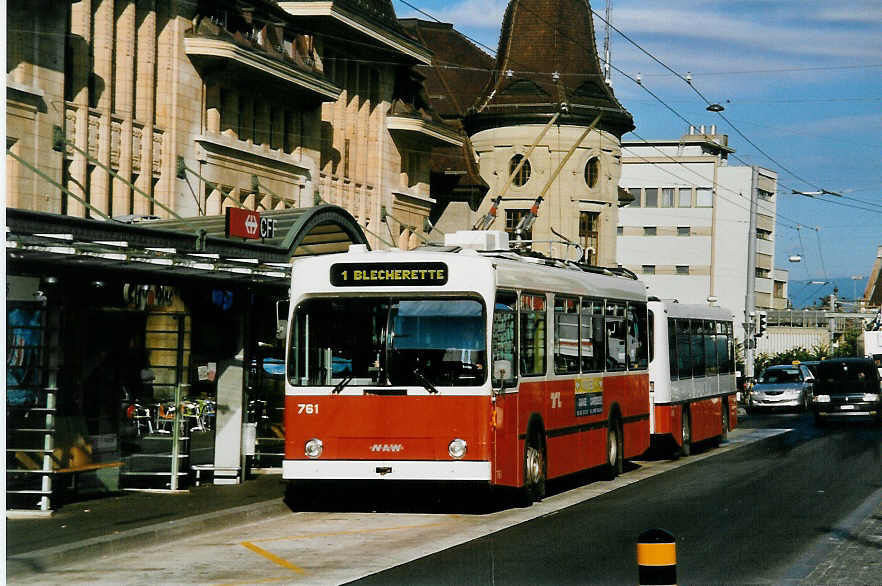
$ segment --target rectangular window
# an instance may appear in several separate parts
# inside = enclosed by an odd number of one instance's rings
[[[343,177],[347,178],[350,177],[350,171],[351,139],[348,138],[344,140],[343,165]]]
[[[692,362],[692,373],[694,377],[703,377],[705,374],[705,356],[704,329],[702,320],[691,320],[690,335],[690,339]]]
[[[677,336],[676,323],[673,318],[667,318],[668,332],[668,338],[669,364],[670,376],[672,380],[676,380],[679,378],[678,373],[677,350]]]
[[[554,344],[554,368],[556,374],[578,373],[580,369],[579,358],[579,303],[577,298],[555,296],[554,310],[555,329]]]
[[[654,265],[642,265],[642,273],[652,275],[656,273],[656,266]]]
[[[545,296],[540,294],[522,294],[520,300],[520,338],[521,360],[521,374],[527,376],[535,376],[544,375],[546,371],[545,347],[546,339],[546,303]]]
[[[691,227],[689,226],[678,226],[677,229],[677,235],[680,236],[684,236],[686,237],[691,236]]]
[[[603,309],[604,305],[602,301],[582,298],[581,307],[580,344],[581,372],[599,372],[604,370],[605,342],[604,322]]]
[[[704,350],[706,369],[706,375],[716,375],[718,371],[716,356],[715,337],[715,322],[711,321],[704,321]]]
[[[678,207],[685,208],[692,207],[692,192],[691,188],[678,188]]]
[[[696,188],[696,207],[712,207],[713,203],[712,196],[712,188]]]
[[[661,207],[674,207],[674,188],[662,188],[661,193]]]
[[[678,378],[683,379],[692,377],[692,358],[690,324],[688,319],[676,319],[676,336],[677,358],[678,362],[677,366]]]
[[[676,274],[679,275],[689,275],[690,273],[690,269],[688,265],[677,265],[676,268]]]
[[[607,301],[605,315],[607,350],[607,371],[618,371],[626,369],[627,355],[626,339],[627,337],[626,306],[624,302]]]
[[[645,191],[646,200],[645,201],[645,207],[650,208],[658,208],[658,188],[646,188]]]
[[[627,325],[628,331],[627,342],[628,364],[629,370],[640,369],[645,369],[648,367],[647,324],[647,308],[645,303],[641,303],[629,302],[627,306]]]
[[[630,194],[634,199],[629,205],[629,207],[634,207],[638,208],[641,207],[641,188],[629,188],[628,190]]]
[[[623,226],[617,226],[617,236],[622,236],[623,234]]]
[[[516,334],[517,312],[517,296],[514,292],[498,291],[493,312],[491,347],[492,369],[492,385],[497,388],[504,386],[511,387],[516,386],[517,376],[517,338]]]
[[[529,214],[530,209],[505,209],[506,219],[505,231],[513,238],[515,234],[515,230],[522,219]],[[521,238],[525,240],[532,240],[532,227],[529,229],[522,232]]]
[[[643,229],[643,235],[646,236],[656,236],[657,234],[657,227],[653,226],[645,226]]]
[[[728,357],[728,343],[727,324],[724,322],[718,322],[716,325],[716,350],[718,370],[722,374],[730,373],[730,365]]]
[[[580,211],[579,234],[583,249],[586,254],[585,262],[592,265],[597,264],[598,260],[599,234],[598,230],[599,220],[599,213]]]

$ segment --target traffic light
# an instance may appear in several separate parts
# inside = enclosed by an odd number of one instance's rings
[[[768,316],[767,311],[758,312],[758,324],[756,336],[758,337],[762,337],[767,328]]]

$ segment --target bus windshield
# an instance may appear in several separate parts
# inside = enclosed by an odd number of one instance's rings
[[[486,353],[485,314],[483,304],[477,300],[464,298],[401,299],[383,298],[310,299],[303,302],[296,308],[292,323],[288,367],[288,381],[295,386],[336,386],[340,384],[364,385],[479,386],[486,380]]]

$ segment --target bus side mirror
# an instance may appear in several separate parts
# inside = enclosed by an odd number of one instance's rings
[[[508,360],[497,360],[493,362],[493,372],[492,381],[499,381],[499,385],[498,389],[493,387],[494,394],[502,393],[507,387],[512,386],[511,380],[513,377],[512,363]]]
[[[288,322],[289,300],[285,299],[286,300],[280,300],[276,302],[276,339],[283,340],[286,336]]]

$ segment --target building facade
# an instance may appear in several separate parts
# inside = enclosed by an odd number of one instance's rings
[[[192,482],[198,469],[213,475],[215,482],[240,482],[246,477],[245,454],[259,468],[280,464],[283,339],[276,336],[277,301],[286,295],[292,257],[341,251],[351,243],[410,248],[421,240],[430,210],[430,145],[462,147],[462,137],[430,111],[415,65],[431,63],[431,53],[400,28],[390,1],[86,0],[63,2],[13,0],[8,3],[6,207],[10,222],[7,238],[8,319],[16,342],[7,347],[7,408],[16,412],[8,428],[7,485],[16,489],[15,507],[51,508],[61,474],[89,474],[79,487],[175,489]],[[228,211],[261,216],[258,240],[245,242],[224,231]],[[250,442],[246,425],[254,423],[262,436]]]
[[[676,140],[628,141],[623,143],[621,186],[633,196],[633,201],[619,212],[617,262],[637,274],[649,286],[649,293],[663,299],[677,299],[684,303],[706,303],[709,299],[734,312],[740,336],[744,337],[744,324],[751,312],[786,306],[786,272],[776,273],[774,269],[777,174],[759,167],[729,165],[728,157],[733,151],[726,135],[718,134],[713,126],[708,130],[691,128],[688,133]]]

